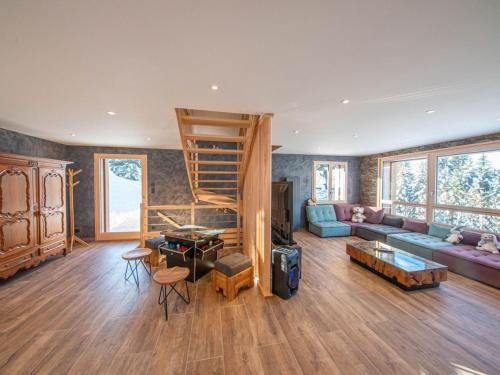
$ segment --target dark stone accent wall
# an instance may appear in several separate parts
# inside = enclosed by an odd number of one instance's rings
[[[405,154],[415,152],[435,150],[440,149],[457,146],[480,143],[483,142],[500,140],[500,132],[491,134],[463,139],[432,144],[416,147],[403,149],[395,151],[365,156],[360,158],[360,185],[361,203],[366,205],[375,206],[377,203],[377,189],[378,167],[378,159],[382,157],[392,156],[400,154]]]
[[[0,152],[24,155],[36,157],[40,157],[64,160],[66,159],[66,146],[58,143],[38,138],[1,128],[0,129]]]
[[[312,187],[313,161],[344,161],[348,162],[348,185],[347,198],[349,203],[358,203],[360,199],[359,181],[360,177],[359,158],[355,157],[316,155],[288,154],[272,154],[272,181],[278,181],[284,178],[291,180],[298,181],[298,186],[294,181],[294,189],[299,189],[297,201],[294,201],[294,211],[300,210],[300,226],[305,227],[306,223],[305,208],[306,202],[312,195]]]
[[[94,237],[94,153],[137,154],[146,154],[148,158],[148,203],[152,205],[157,204],[190,204],[193,199],[190,189],[182,151],[176,150],[126,148],[79,146],[68,146],[67,159],[74,162],[70,167],[76,169],[82,169],[82,173],[76,177],[80,182],[75,191],[75,226],[81,237]]]

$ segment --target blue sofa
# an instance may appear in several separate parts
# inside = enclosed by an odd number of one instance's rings
[[[319,205],[315,206],[306,206],[306,212],[308,223],[308,228],[310,232],[322,237],[332,237],[349,236],[351,233],[351,226],[337,221],[337,219],[333,205]]]

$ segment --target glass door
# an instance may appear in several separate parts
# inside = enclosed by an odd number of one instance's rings
[[[96,240],[107,240],[138,239],[140,235],[140,206],[141,202],[147,203],[147,155],[116,154],[94,154],[94,183],[95,205],[95,226]]]

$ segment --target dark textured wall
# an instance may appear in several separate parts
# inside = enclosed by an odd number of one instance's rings
[[[294,185],[294,189],[299,189],[299,193],[297,198],[294,202],[294,211],[300,210],[300,226],[305,226],[305,208],[306,202],[312,195],[312,170],[314,161],[344,161],[348,162],[348,185],[347,198],[349,203],[358,203],[360,199],[360,195],[359,178],[360,180],[359,158],[355,157],[316,155],[288,154],[273,154],[272,161],[272,180],[277,181],[286,178],[295,180]]]
[[[182,151],[178,150],[148,149],[81,146],[67,146],[67,159],[74,162],[71,168],[83,170],[77,177],[80,182],[75,191],[75,226],[80,231],[79,235],[83,237],[94,237],[94,153],[127,154],[146,154],[148,158],[148,204],[188,204],[192,202],[192,194],[191,194]]]
[[[66,146],[58,143],[45,140],[0,128],[0,152],[11,153],[36,157],[43,157],[64,160],[66,157]],[[2,124],[0,120],[0,126]]]
[[[422,151],[427,151],[441,149],[451,147],[490,141],[500,140],[500,132],[492,134],[452,141],[444,142],[416,147],[403,149],[395,151],[389,152],[366,156],[360,158],[360,185],[361,203],[372,206],[377,205],[377,189],[378,167],[378,159],[383,157]]]

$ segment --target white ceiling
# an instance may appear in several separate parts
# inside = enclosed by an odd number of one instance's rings
[[[363,0],[287,1],[95,0],[77,1],[1,0],[0,7],[0,122],[2,127],[65,143],[143,147],[179,148],[179,137],[173,109],[179,107],[240,112],[273,112],[273,143],[284,146],[277,152],[288,153],[359,155],[500,131],[500,101],[500,0],[439,0],[431,1]],[[208,88],[214,82],[221,87],[217,93]],[[116,117],[107,116],[106,111],[117,111]],[[345,97],[352,101],[346,105],[339,103]],[[424,112],[429,109],[437,110],[432,116]]]

